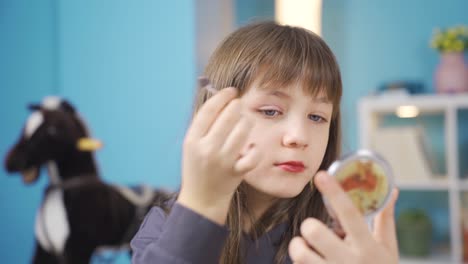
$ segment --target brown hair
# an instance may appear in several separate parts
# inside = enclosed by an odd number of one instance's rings
[[[242,95],[253,82],[258,82],[261,87],[283,87],[297,83],[304,87],[307,93],[314,96],[322,92],[333,105],[333,115],[331,120],[328,143],[324,157],[319,169],[326,169],[339,154],[340,150],[340,101],[342,93],[342,86],[339,67],[331,50],[321,38],[314,33],[298,27],[282,26],[272,22],[261,22],[242,27],[227,37],[213,54],[205,70],[205,75],[211,82],[213,87],[218,90],[227,87],[236,87]],[[275,259],[275,263],[281,263],[285,261],[289,241],[295,236],[300,234],[300,224],[308,217],[314,217],[328,223],[329,217],[324,207],[321,195],[312,185],[307,185],[299,195],[290,199],[281,199],[273,207],[268,209],[260,219],[253,224],[251,234],[255,239],[271,227],[281,222],[288,221],[287,231],[282,236]],[[244,197],[246,184],[242,183],[234,195],[228,214],[227,225],[231,231],[223,251],[220,263],[242,263],[243,256],[241,251],[242,235],[242,216],[249,213]],[[201,89],[197,92],[194,108],[194,114],[210,96],[209,92],[205,89]]]

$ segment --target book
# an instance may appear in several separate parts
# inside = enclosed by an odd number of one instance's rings
[[[399,126],[397,127],[385,127],[376,129],[372,136],[371,143],[372,148],[386,159],[392,168],[396,181],[400,183],[405,182],[412,182],[422,180],[427,180],[431,178],[433,174],[429,161],[428,152],[429,146],[423,145],[424,140],[423,129],[417,126]]]

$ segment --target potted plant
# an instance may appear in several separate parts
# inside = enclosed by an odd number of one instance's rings
[[[408,256],[421,257],[429,255],[431,246],[432,236],[432,224],[428,215],[421,209],[407,209],[402,211],[397,218],[397,232],[399,249],[402,255]]]
[[[457,93],[468,92],[468,67],[464,55],[465,51],[468,50],[468,26],[454,26],[454,27],[443,29],[435,28],[431,41],[431,47],[440,52],[440,62],[435,71],[434,78],[435,88],[438,93]]]

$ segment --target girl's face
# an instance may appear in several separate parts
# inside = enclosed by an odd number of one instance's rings
[[[273,89],[258,88],[254,83],[241,98],[245,112],[254,121],[255,125],[249,137],[248,143],[253,143],[262,156],[261,160],[255,169],[244,176],[244,181],[256,190],[269,196],[280,198],[290,198],[298,195],[309,182],[318,170],[324,156],[328,142],[333,106],[321,93],[316,97],[306,94],[300,85],[292,85],[288,87],[280,87]]]

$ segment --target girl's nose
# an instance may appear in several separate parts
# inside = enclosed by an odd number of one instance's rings
[[[304,124],[300,124],[296,123],[297,124],[292,124],[286,129],[286,133],[283,135],[283,139],[282,142],[285,147],[298,148],[306,148],[308,145],[308,137],[306,129]]]

